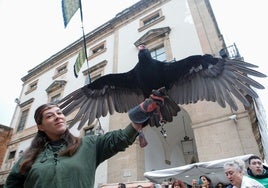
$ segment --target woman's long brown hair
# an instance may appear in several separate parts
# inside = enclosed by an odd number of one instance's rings
[[[26,174],[31,168],[37,157],[42,151],[44,151],[46,144],[50,141],[46,134],[42,131],[39,130],[36,135],[32,141],[30,147],[24,152],[22,162],[20,167],[20,171],[22,174]],[[72,156],[77,150],[81,142],[81,138],[77,137],[76,137],[70,133],[68,129],[67,128],[65,132],[62,136],[62,140],[66,145],[66,150],[61,151],[59,154],[61,155],[68,156]],[[36,109],[34,117],[36,122],[39,126],[42,122],[42,117],[43,119],[42,113],[47,109],[57,106],[55,103],[49,103],[42,105]]]

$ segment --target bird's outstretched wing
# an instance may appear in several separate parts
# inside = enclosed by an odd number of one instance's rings
[[[234,97],[234,96],[239,100],[247,107],[250,105],[245,96],[248,95],[255,99],[259,97],[252,87],[259,89],[264,89],[264,86],[263,86],[249,76],[263,77],[267,76],[251,68],[257,68],[257,66],[252,64],[237,60],[223,59],[214,57],[210,55],[198,55],[196,56],[191,56],[182,60],[167,64],[164,70],[167,81],[171,83],[171,87],[168,91],[169,96],[178,104],[184,104],[195,103],[200,100],[204,100],[216,102],[222,107],[226,107],[227,102],[233,110],[239,110]]]
[[[139,104],[144,100],[144,96],[142,91],[138,88],[133,71],[128,71],[130,72],[119,74],[110,74],[103,76],[89,84],[82,87],[71,93],[59,101],[60,107],[65,115],[68,115],[76,110],[79,110],[69,126],[70,128],[79,121],[78,130],[88,121],[88,125],[92,124],[95,119],[100,117],[105,116],[109,113],[112,114],[116,111],[120,113],[127,112],[131,108]]]
[[[259,97],[252,87],[259,89],[265,89],[262,85],[248,76],[265,77],[267,76],[253,69],[258,66],[241,61],[235,60],[217,58],[210,55],[200,55],[190,56],[181,60],[169,63],[159,61],[152,59],[149,51],[144,46],[139,53],[139,62],[133,69],[128,72],[119,74],[110,74],[103,76],[89,84],[73,92],[65,97],[59,102],[64,114],[67,115],[77,110],[79,110],[71,123],[70,128],[79,121],[78,130],[88,121],[89,125],[97,118],[108,115],[108,113],[113,114],[115,110],[120,113],[126,112],[131,108],[141,103],[144,99],[148,97],[150,92],[154,89],[165,87],[171,102],[163,112],[171,117],[175,115],[179,109],[173,104],[184,104],[195,103],[200,100],[204,100],[218,102],[220,106],[225,107],[227,102],[233,110],[239,110],[235,100],[234,96],[246,106],[250,105],[245,96],[249,95],[253,98]],[[172,118],[167,119],[172,121]]]

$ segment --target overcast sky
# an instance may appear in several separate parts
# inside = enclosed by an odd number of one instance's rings
[[[21,78],[27,74],[27,71],[38,65],[82,36],[82,32],[80,19],[78,11],[65,29],[64,27],[61,9],[61,0],[0,0],[0,50],[1,56],[0,83],[2,87],[0,94],[0,123],[9,127],[15,108],[15,98],[19,98],[22,87],[22,83]],[[268,75],[268,71],[266,59],[268,39],[267,35],[268,31],[267,24],[268,13],[267,8],[267,4],[265,0],[252,1],[248,0],[211,0],[212,7],[218,23],[221,32],[229,46],[235,42],[245,60],[259,66],[258,70]],[[115,16],[119,12],[137,2],[137,0],[82,0],[84,16],[84,28],[86,33],[94,29]],[[257,93],[259,93],[264,104],[268,109],[267,89]],[[268,88],[268,83],[267,78],[258,80]]]

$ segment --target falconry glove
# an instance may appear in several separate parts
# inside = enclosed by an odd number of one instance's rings
[[[174,115],[175,117],[180,109],[176,103],[168,97],[165,88],[161,88],[157,90],[153,90],[152,93],[149,98],[145,99],[146,100],[139,105],[129,110],[128,113],[130,120],[135,123],[138,124],[142,125],[142,128],[149,124],[152,128],[154,126],[158,127],[166,123],[167,122],[171,122],[173,118]],[[142,130],[139,131],[139,135],[140,147],[144,147],[148,144],[142,131]]]
[[[162,123],[171,122],[173,118],[174,115],[175,117],[180,110],[179,106],[172,100],[169,97],[166,92],[165,88],[164,87],[157,90],[153,90],[152,93],[149,98],[145,99],[146,100],[139,105],[129,110],[128,113],[129,117],[131,121],[137,124],[139,124],[143,127],[147,125],[159,127]]]
[[[154,115],[152,114],[158,114],[160,117],[160,106],[162,106],[164,101],[164,99],[159,95],[154,95],[158,92],[157,91],[153,91],[153,95],[152,93],[149,98],[145,99],[145,101],[133,108],[128,111],[129,119],[130,117],[131,121],[137,124],[141,125],[141,128],[145,127],[148,123],[149,119]],[[139,142],[141,147],[145,147],[148,143],[142,131],[142,129],[140,129],[139,132]]]
[[[155,95],[158,94],[158,91],[153,91],[149,98],[145,99],[145,101],[131,109],[128,112],[129,117],[131,121],[137,124],[139,124],[143,127],[147,125],[149,120],[154,114],[159,114],[157,115],[161,116],[160,112],[160,108],[164,103],[164,98],[160,95]]]

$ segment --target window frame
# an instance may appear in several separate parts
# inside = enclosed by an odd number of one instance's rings
[[[152,57],[153,58],[159,61],[167,62],[167,53],[164,43],[162,43],[154,47],[149,49],[150,52]],[[163,47],[163,53],[159,54],[156,53],[156,56],[152,55],[153,50],[155,52],[157,52],[157,50],[162,49]],[[163,59],[165,60],[161,59],[156,58],[159,57],[160,55],[164,54],[165,54],[165,59]]]
[[[55,71],[53,78],[54,79],[58,78],[60,76],[68,72],[68,62],[65,63],[56,68]]]
[[[158,10],[146,16],[141,19],[140,20],[140,27],[138,29],[139,33],[140,32],[160,22],[164,20],[165,19],[165,15],[164,17],[161,9]]]
[[[164,46],[165,51],[166,55],[166,61],[170,61],[175,58],[173,58],[171,46],[170,39],[169,35],[171,30],[170,27],[160,27],[162,28],[158,28],[152,29],[148,31],[142,36],[134,42],[134,45],[138,48],[139,45],[142,44],[146,45],[146,46],[149,50],[161,46],[161,45]]]
[[[90,54],[88,58],[89,60],[95,58],[97,56],[98,56],[103,53],[106,52],[107,48],[106,47],[106,41],[104,41],[100,43],[91,48],[90,47],[89,54]]]
[[[17,151],[16,153],[16,150],[12,149],[14,150],[9,151],[8,155],[7,156],[6,161],[11,161],[15,159]],[[13,156],[10,158],[10,157],[12,153]]]
[[[95,80],[103,75],[104,75],[104,70],[107,64],[107,60],[105,60],[92,67],[83,71],[83,75],[85,76],[85,85],[89,83],[88,79],[88,75],[90,75],[91,81],[91,82]]]
[[[32,82],[28,85],[28,88],[26,92],[25,91],[25,95],[26,95],[32,92],[38,88],[38,80],[36,80]]]
[[[25,108],[21,111],[19,120],[18,124],[16,128],[16,133],[23,131],[25,128],[26,123],[29,116],[30,108],[31,107],[26,107],[28,108]],[[25,114],[26,111],[26,116]]]
[[[48,100],[48,102],[51,102],[53,97],[56,97],[54,96],[59,95],[59,100],[62,96],[62,94],[64,90],[65,84],[66,86],[67,81],[63,80],[56,80],[46,89]]]
[[[63,92],[55,92],[54,96],[53,94],[52,96],[50,93],[51,97],[49,97],[49,101],[52,102],[56,102],[60,100],[61,98],[61,93]]]

